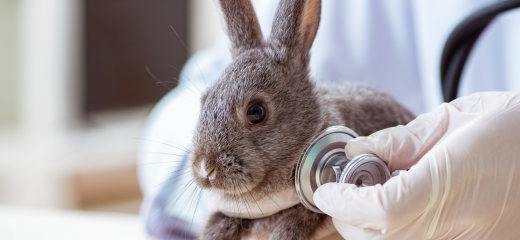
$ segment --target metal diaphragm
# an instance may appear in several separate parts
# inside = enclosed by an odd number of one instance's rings
[[[311,143],[301,156],[297,166],[295,180],[296,191],[301,203],[307,208],[313,212],[322,213],[315,205],[313,199],[313,195],[317,188],[326,183],[333,182],[355,184],[360,187],[382,184],[390,178],[390,173],[385,163],[374,155],[370,154],[364,154],[357,156],[351,160],[346,157],[345,152],[345,145],[352,139],[359,136],[354,131],[349,128],[342,126],[333,126],[326,129],[313,139]]]
[[[373,154],[363,154],[355,157],[347,164],[341,173],[339,178],[338,183],[347,183],[354,184],[359,187],[372,186],[378,184],[382,184],[386,182],[391,176],[390,172],[388,168],[384,162]]]

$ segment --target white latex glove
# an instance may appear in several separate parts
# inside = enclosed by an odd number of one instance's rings
[[[391,179],[383,185],[359,188],[351,184],[328,183],[318,188],[314,195],[314,201],[319,209],[333,217],[334,225],[345,239],[520,239],[520,93],[504,92],[476,93],[444,104],[431,112],[420,116],[405,126],[400,126],[383,130],[366,137],[361,137],[349,142],[346,148],[347,154],[350,158],[362,153],[373,153],[386,162],[391,171],[411,169]]]

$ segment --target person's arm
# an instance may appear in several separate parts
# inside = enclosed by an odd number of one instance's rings
[[[185,188],[186,181],[190,180],[187,167],[187,154],[190,150],[192,137],[200,110],[200,97],[205,89],[215,81],[230,61],[230,56],[227,46],[226,39],[221,39],[214,48],[200,51],[190,58],[183,68],[180,77],[180,82],[178,86],[167,94],[154,108],[147,120],[140,142],[138,158],[138,170],[139,181],[144,198],[141,207],[140,214],[146,224],[146,228],[149,234],[160,239],[183,239],[187,236],[196,236],[198,231],[204,224],[206,212],[205,200],[199,201],[198,206],[183,204],[190,201],[190,190]]]
[[[319,187],[314,196],[315,203],[324,212],[333,217],[335,226],[346,239],[453,239],[457,237],[464,239],[511,239],[520,237],[520,230],[516,227],[520,222],[520,187],[514,184],[520,182],[520,93],[495,92],[474,94],[440,106],[434,112],[422,115],[407,125],[384,130],[365,138],[359,138],[348,143],[347,150],[348,157],[361,153],[374,153],[388,163],[391,169],[411,169],[391,179],[383,185],[360,188],[350,184],[329,183]]]

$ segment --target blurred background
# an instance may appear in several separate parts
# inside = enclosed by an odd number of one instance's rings
[[[141,196],[136,174],[136,154],[142,127],[146,117],[156,102],[172,88],[184,63],[191,54],[202,48],[211,46],[220,29],[220,20],[213,0],[0,0],[0,239],[8,239],[2,237],[2,227],[21,211],[30,218],[32,209],[40,212],[44,209],[68,209],[84,211],[122,213],[137,217]],[[168,83],[158,85],[155,78]]]

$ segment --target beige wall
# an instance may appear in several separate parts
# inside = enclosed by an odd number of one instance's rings
[[[0,129],[6,126],[13,125],[16,120],[16,97],[17,90],[16,71],[16,38],[17,34],[16,29],[16,11],[18,1],[14,0],[0,0]]]
[[[189,0],[189,9],[190,13],[189,18],[189,27],[188,25],[189,33],[188,38],[191,55],[200,49],[207,48],[212,46],[217,35],[221,31],[221,24],[220,13],[218,12],[217,3],[215,0]]]

